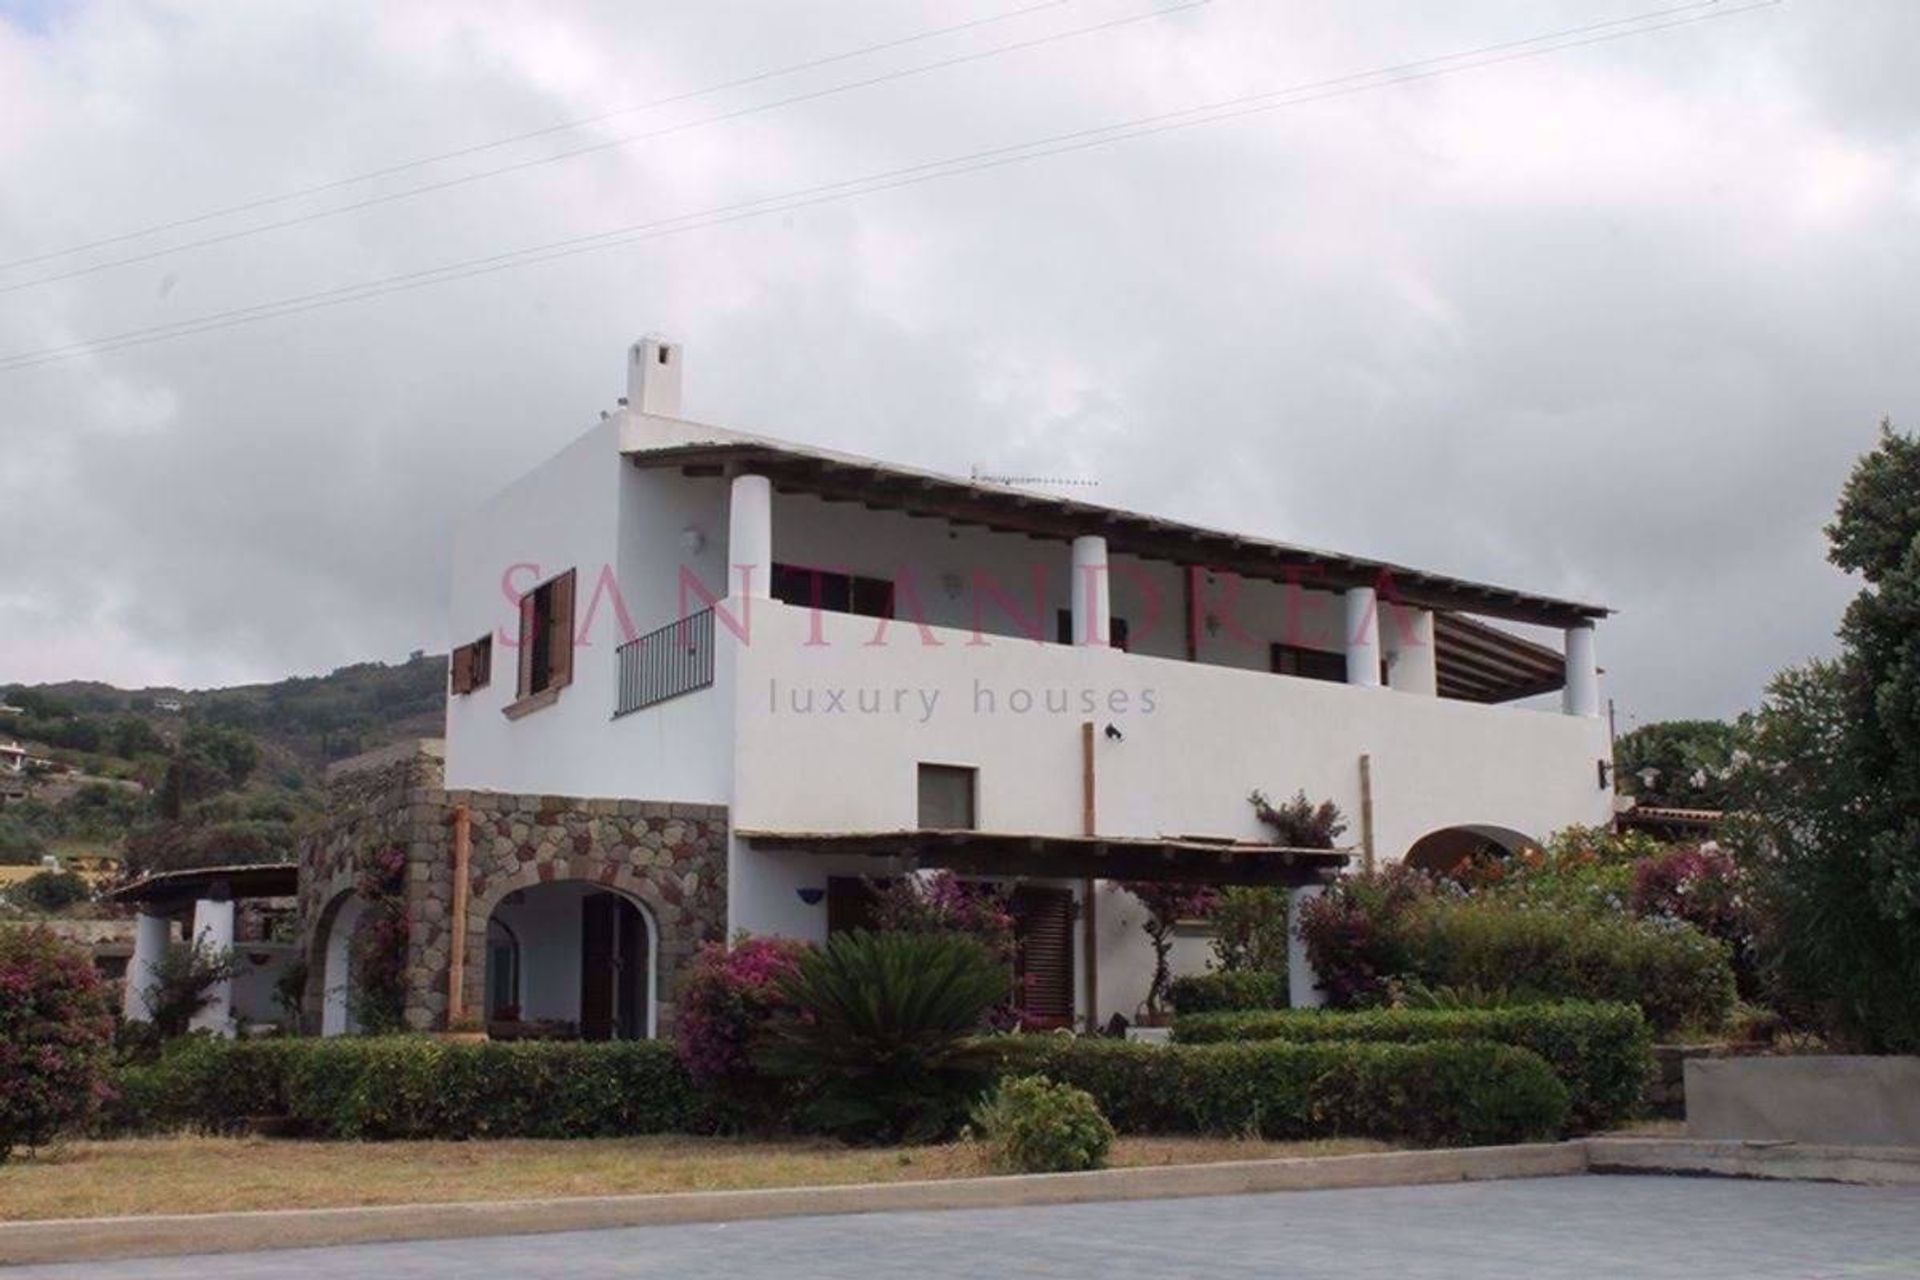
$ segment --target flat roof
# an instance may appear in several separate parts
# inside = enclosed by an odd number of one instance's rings
[[[909,829],[877,832],[825,832],[742,830],[736,834],[752,844],[819,854],[842,854],[902,858],[917,864],[988,876],[1188,882],[1299,887],[1326,882],[1351,860],[1348,850],[1308,849],[1261,843],[1185,836],[1159,837],[1069,836],[944,829]]]
[[[117,901],[146,903],[205,897],[223,887],[232,899],[291,897],[298,893],[298,866],[293,863],[255,863],[189,868],[153,873],[112,890],[103,896]]]
[[[1331,589],[1384,585],[1383,599],[1436,610],[1460,610],[1526,623],[1564,627],[1609,615],[1606,606],[1521,591],[1371,559],[1252,537],[984,481],[959,478],[679,420],[641,416],[642,429],[623,434],[622,451],[638,468],[678,468],[693,475],[745,470],[766,475],[779,491],[800,493],[1006,532],[1066,541],[1085,535],[1105,536],[1112,552]]]

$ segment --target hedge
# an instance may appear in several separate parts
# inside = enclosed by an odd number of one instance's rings
[[[1265,1010],[1288,1008],[1288,986],[1285,974],[1251,970],[1209,972],[1177,978],[1168,986],[1168,999],[1177,1013],[1183,1015],[1235,1010]]]
[[[1502,904],[1465,902],[1430,910],[1412,943],[1415,975],[1430,986],[1485,990],[1514,989],[1549,999],[1630,1002],[1638,1005],[1658,1032],[1669,1033],[1688,1026],[1719,1027],[1736,1003],[1736,985],[1727,946],[1688,926],[1582,913],[1513,908]]]
[[[1089,1092],[1119,1132],[1249,1134],[1280,1140],[1359,1136],[1429,1145],[1476,1145],[1552,1138],[1566,1127],[1569,1094],[1544,1060],[1528,1050],[1482,1041],[1407,1044],[1242,1042],[1195,1045],[1163,1045],[1049,1035],[1017,1035],[999,1038],[1004,1075],[1040,1074]]]
[[[1473,1040],[1491,1041],[1530,1050],[1546,1062],[1568,1090],[1571,1126],[1582,1131],[1611,1129],[1631,1116],[1639,1104],[1652,1063],[1650,1030],[1639,1009],[1629,1004],[1568,1002],[1466,1010],[1284,1011],[1211,1013],[1179,1018],[1173,1032],[1177,1042],[1193,1044],[1227,1041],[1284,1041],[1294,1043],[1337,1041],[1416,1043]]]
[[[182,1042],[153,1063],[124,1066],[101,1127],[109,1132],[237,1131],[260,1117],[282,1121],[298,1132],[323,1138],[368,1139],[511,1137],[576,1138],[667,1132],[702,1132],[712,1127],[707,1104],[686,1074],[669,1043],[653,1041],[606,1043],[456,1043],[413,1037],[225,1041],[199,1038]]]

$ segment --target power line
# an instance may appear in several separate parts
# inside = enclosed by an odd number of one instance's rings
[[[0,286],[0,295],[163,258],[185,251],[221,244],[515,173],[804,102],[816,100],[1143,21],[1203,6],[1213,0],[1184,0],[1170,6],[948,58],[636,134],[607,139],[566,150],[390,192],[331,208],[211,235],[161,248]]]
[[[269,196],[261,197],[47,252],[0,263],[0,272],[266,207],[485,152],[694,99],[998,23],[1068,4],[1074,0],[1041,0],[1023,7],[764,71],[512,135],[369,170]]]
[[[1761,0],[1720,10],[1718,0],[1700,0],[1690,4],[1289,87],[933,161],[498,254],[90,340],[0,358],[0,371],[10,371],[83,355],[168,340],[556,260],[598,250],[981,171],[1309,103],[1547,55],[1776,7],[1782,0]]]

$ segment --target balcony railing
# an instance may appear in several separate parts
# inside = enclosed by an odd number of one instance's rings
[[[711,685],[714,680],[714,616],[711,608],[672,622],[617,648],[617,717]]]

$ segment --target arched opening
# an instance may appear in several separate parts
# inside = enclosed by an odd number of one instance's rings
[[[1409,848],[1403,861],[1405,865],[1438,875],[1452,874],[1471,860],[1482,858],[1504,859],[1527,847],[1536,847],[1538,842],[1517,831],[1489,824],[1464,824],[1435,831],[1422,837]]]
[[[656,1030],[657,933],[645,908],[629,895],[586,881],[554,881],[516,890],[502,899],[487,921],[485,993],[489,1024],[529,1034],[597,1040],[650,1038]]]
[[[337,897],[323,915],[320,936],[321,1011],[320,1032],[324,1037],[352,1034],[359,1030],[354,1001],[353,937],[362,920],[366,903],[356,893],[348,892]]]

